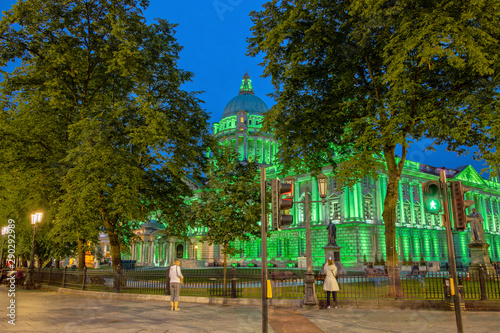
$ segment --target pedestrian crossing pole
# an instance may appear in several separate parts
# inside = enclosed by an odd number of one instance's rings
[[[443,225],[446,229],[447,242],[448,252],[448,256],[450,271],[450,282],[451,294],[454,299],[454,305],[456,318],[457,332],[459,333],[463,333],[463,327],[461,310],[460,301],[460,293],[458,287],[457,273],[456,269],[455,254],[453,240],[453,236],[451,228],[450,211],[449,212],[448,196],[446,175],[445,170],[440,170],[440,180],[441,184],[442,194],[444,213],[442,216],[443,221]]]

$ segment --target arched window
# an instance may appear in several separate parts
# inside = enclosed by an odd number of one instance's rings
[[[183,258],[184,250],[184,248],[182,244],[178,244],[180,245],[177,245],[176,250],[176,257],[179,258]]]

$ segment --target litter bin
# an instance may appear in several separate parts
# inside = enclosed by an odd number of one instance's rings
[[[443,285],[444,299],[445,305],[448,310],[453,311],[455,310],[454,296],[452,294],[451,296],[451,291],[450,278],[443,278]],[[460,306],[462,310],[465,310],[464,294],[463,287],[461,279],[458,279],[458,293],[460,302]],[[456,290],[455,293],[457,292]]]

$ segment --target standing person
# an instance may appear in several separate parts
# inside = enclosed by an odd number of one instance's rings
[[[422,289],[425,289],[424,272],[420,272],[418,263],[414,263],[412,267],[411,273],[410,273],[412,277],[418,280],[420,284]]]
[[[181,272],[180,266],[180,260],[174,260],[173,264],[170,268],[169,274],[170,280],[171,303],[172,311],[176,310],[180,310],[178,307],[178,303],[179,299],[181,283],[183,280],[183,276]]]
[[[339,290],[339,286],[336,278],[337,274],[337,268],[330,256],[324,268],[326,275],[324,282],[324,289],[327,293],[327,309],[331,308],[330,301],[330,293],[334,294],[333,295],[333,299],[335,303],[335,308],[337,308],[337,291]]]

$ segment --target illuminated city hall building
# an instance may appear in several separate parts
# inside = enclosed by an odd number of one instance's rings
[[[335,179],[330,176],[331,168],[326,168],[322,171],[328,178],[328,194],[325,205],[314,202],[311,207],[311,223],[313,266],[318,267],[324,263],[324,247],[328,241],[327,225],[331,219],[337,225],[337,243],[341,248],[341,261],[346,268],[360,268],[365,261],[374,262],[386,259],[384,227],[382,215],[388,177],[382,173],[377,181],[366,177],[350,189],[346,187],[342,193],[337,190]],[[400,261],[407,260],[440,262],[443,266],[448,259],[445,230],[442,226],[441,215],[426,214],[423,206],[422,182],[439,179],[439,168],[407,160],[400,182],[397,208],[396,239]],[[279,146],[272,133],[264,133],[260,131],[263,115],[268,109],[267,105],[254,93],[249,75],[245,73],[238,95],[229,101],[224,110],[222,119],[213,125],[213,133],[222,145],[234,146],[238,150],[241,161],[256,160],[267,167],[268,178],[275,178],[276,171],[273,160]],[[193,230],[189,241],[168,238],[161,231],[164,227],[153,219],[135,232],[142,240],[132,245],[131,254],[123,258],[137,260],[137,266],[166,266],[175,258],[182,258],[185,266],[197,267],[212,265],[223,260],[220,246],[204,244],[200,241],[203,230]],[[488,251],[492,261],[500,261],[500,182],[498,176],[486,181],[470,166],[445,170],[449,180],[461,180],[463,184],[474,188],[466,194],[468,200],[474,200],[474,206],[484,219],[485,239],[489,246]],[[279,266],[294,266],[306,255],[304,204],[294,204],[290,213],[294,216],[294,223],[281,231],[273,231],[267,244],[269,261]],[[261,255],[261,243],[259,238],[248,242],[235,244],[242,250],[241,256],[229,257],[229,263],[237,263],[241,266],[259,266]],[[295,175],[294,201],[304,201],[305,188],[310,191],[313,200],[320,200],[317,181],[309,174]],[[459,266],[468,266],[470,262],[470,251],[468,245],[471,241],[470,231],[454,232],[455,252]],[[193,183],[195,190],[199,186]]]

